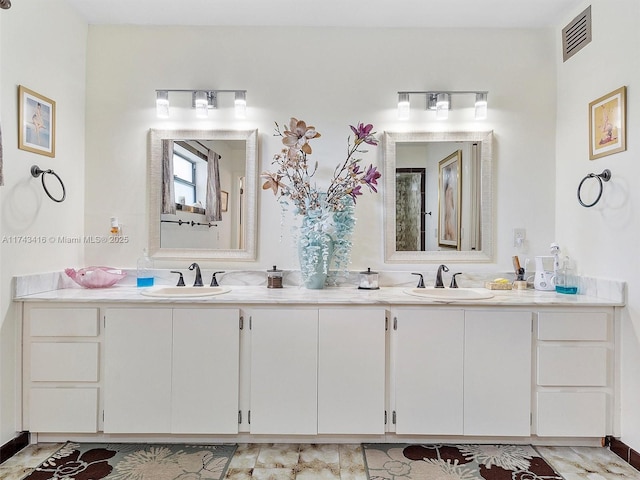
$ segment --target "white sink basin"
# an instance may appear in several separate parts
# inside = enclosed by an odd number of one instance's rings
[[[143,295],[153,297],[178,298],[201,297],[211,296],[223,294],[229,292],[231,288],[225,287],[210,287],[206,286],[200,287],[194,287],[186,286],[182,287],[172,286],[164,286],[162,287],[152,287],[139,291]]]
[[[405,293],[415,296],[423,297],[435,300],[451,301],[460,300],[473,300],[488,299],[494,296],[488,289],[478,288],[413,288],[415,289],[405,290]]]

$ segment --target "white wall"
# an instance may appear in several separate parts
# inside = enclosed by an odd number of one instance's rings
[[[87,116],[86,235],[103,235],[113,214],[121,220],[130,239],[129,244],[86,246],[87,263],[131,266],[147,241],[147,133],[150,128],[259,128],[260,173],[270,167],[272,156],[282,148],[279,138],[272,136],[274,121],[285,123],[293,115],[315,126],[323,137],[312,141],[314,158],[321,163],[320,183],[327,180],[344,154],[350,123],[372,122],[377,130],[495,130],[496,251],[496,263],[483,268],[511,269],[512,228],[526,227],[532,254],[548,253],[548,246],[554,239],[555,62],[554,55],[554,31],[404,29],[149,27],[91,26],[89,34],[87,80]],[[472,108],[453,110],[447,122],[436,122],[433,114],[416,105],[410,122],[397,121],[397,90],[466,89],[489,90],[489,120],[474,122]],[[245,122],[233,118],[233,96],[219,95],[219,110],[212,112],[207,121],[198,121],[190,108],[179,111],[167,122],[155,118],[154,101],[156,88],[247,89],[248,114]],[[382,195],[366,194],[357,201],[352,269],[384,269]],[[256,264],[214,265],[227,268],[298,268],[295,256],[289,255],[290,243],[280,244],[280,209],[270,190],[259,194],[259,257]],[[382,167],[382,148],[372,148],[364,161]],[[396,266],[392,269],[416,269],[414,265]]]
[[[640,43],[640,3],[636,0],[592,0],[576,8],[575,16],[590,4],[592,9],[593,41],[564,64],[559,57],[558,64],[558,118],[556,176],[556,239],[577,262],[579,272],[598,277],[620,279],[628,282],[628,305],[623,312],[622,325],[622,410],[621,419],[622,441],[640,451],[640,377],[637,372],[640,361],[640,297],[637,293],[640,286],[640,266],[637,252],[640,233],[638,218],[640,207],[640,191],[636,184],[640,174],[640,146],[637,142],[638,116],[640,109],[640,59],[634,50]],[[590,102],[624,85],[627,85],[627,151],[590,161],[588,146],[588,106]],[[579,205],[576,198],[576,189],[581,179],[588,173],[601,173],[606,167],[612,171],[612,180],[605,185],[602,199],[595,207],[585,208]]]
[[[0,10],[0,53],[1,59],[0,100],[3,135],[5,185],[0,188],[0,263],[2,267],[0,285],[0,445],[15,436],[16,358],[20,350],[17,342],[19,310],[11,301],[11,278],[16,275],[55,270],[83,264],[83,245],[56,243],[58,235],[75,236],[84,233],[84,151],[85,69],[87,24],[62,0],[31,0],[14,2],[10,10]],[[18,85],[23,85],[56,101],[57,115],[56,156],[51,158],[17,149],[18,139]],[[45,169],[53,169],[65,182],[68,197],[62,204],[55,203],[45,196],[39,179],[33,179],[28,171],[34,163]],[[17,235],[39,240],[30,243],[16,240]],[[50,189],[57,192],[55,182]]]

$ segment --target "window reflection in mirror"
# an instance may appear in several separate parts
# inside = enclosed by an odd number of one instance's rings
[[[385,132],[384,140],[385,170],[385,260],[390,263],[409,263],[439,261],[490,261],[492,257],[492,195],[491,191],[492,147],[492,132]],[[444,232],[446,210],[443,173],[453,169],[452,158],[455,158],[456,183],[457,189],[454,205],[448,205],[456,213],[455,232]]]

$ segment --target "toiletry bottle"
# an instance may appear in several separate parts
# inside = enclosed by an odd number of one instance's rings
[[[577,281],[574,271],[573,263],[570,258],[566,256],[558,273],[556,276],[556,292],[566,294],[576,294],[578,290]]]
[[[150,287],[154,285],[153,266],[153,260],[149,257],[146,249],[143,249],[143,255],[138,259],[137,264],[137,287]]]

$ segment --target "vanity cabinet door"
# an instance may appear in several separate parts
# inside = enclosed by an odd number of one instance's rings
[[[317,433],[318,309],[265,309],[252,310],[250,324],[251,331],[250,434],[302,434],[313,435]]]
[[[239,309],[198,309],[173,309],[173,359],[172,380],[171,433],[207,433],[238,434],[239,381]]]
[[[412,309],[407,308],[395,311],[394,331],[396,339],[395,352],[395,398],[396,434],[406,434],[463,435],[463,370],[464,310],[428,308]]]
[[[108,308],[105,313],[105,356],[104,427],[105,433],[169,433],[171,425],[172,309],[153,308]]]
[[[479,310],[465,312],[464,401],[464,435],[529,436],[531,432],[531,385],[532,369],[531,365],[532,351],[531,343],[532,329],[532,312]]]
[[[384,434],[385,382],[385,320],[386,312],[384,308],[322,308],[319,313],[318,374],[318,434]]]

